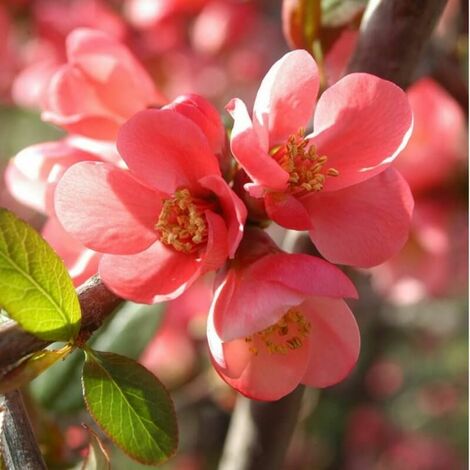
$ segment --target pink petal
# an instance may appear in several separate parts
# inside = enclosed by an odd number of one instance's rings
[[[259,276],[254,277],[248,268],[241,273],[234,270],[229,270],[227,277],[222,285],[216,291],[211,309],[214,311],[214,324],[218,335],[225,341],[229,341],[247,336],[264,329],[280,320],[290,307],[300,304],[305,298],[305,294],[298,290],[293,289],[278,282],[262,281]]]
[[[363,181],[383,171],[394,159],[405,146],[411,134],[412,126],[412,113],[405,93],[393,83],[368,74],[357,73],[346,76],[324,92],[318,102],[314,120],[314,134],[313,141],[319,153],[328,157],[325,167],[338,169],[340,176],[327,178],[324,187],[326,191],[340,189]]]
[[[208,226],[208,238],[206,250],[202,262],[201,274],[207,272],[214,271],[220,268],[225,262],[228,256],[227,235],[227,228],[223,218],[219,215],[209,210],[205,212],[206,219]]]
[[[46,109],[41,116],[43,120],[51,122],[72,132],[92,138],[110,140],[115,138],[119,126],[125,119],[104,107],[95,89],[78,69],[65,64],[56,73],[51,80],[48,88]]]
[[[225,341],[247,336],[264,329],[277,322],[288,309],[303,302],[307,296],[325,296],[338,298],[347,297],[357,298],[357,292],[351,281],[335,266],[323,260],[309,255],[299,254],[276,253],[264,256],[247,268],[239,271],[235,269],[229,270],[225,280],[215,294],[212,306],[214,313],[214,324],[218,334]]]
[[[145,250],[137,254],[121,256],[117,255],[103,255],[99,268],[101,278],[106,285],[119,296],[132,301],[151,304],[172,299],[184,292],[197,278],[200,270],[200,263],[192,256],[167,247],[158,241]]]
[[[394,165],[406,179],[415,195],[417,191],[430,190],[449,181],[458,170],[458,164],[467,158],[465,154],[467,147],[464,143],[466,137],[464,112],[457,102],[442,88],[430,78],[423,78],[416,82],[406,91],[413,111],[414,123],[413,132],[409,143],[397,159]],[[429,164],[431,158],[433,164]]]
[[[101,254],[88,249],[65,231],[59,222],[55,217],[50,217],[42,229],[41,233],[45,240],[53,247],[55,252],[62,258],[73,281],[75,286],[79,286],[92,276],[98,272],[98,266]]]
[[[302,310],[308,317],[311,323],[310,344],[310,358],[307,370],[301,382],[306,385],[314,387],[326,387],[338,383],[346,377],[357,362],[360,349],[360,333],[355,319],[351,311],[343,300],[320,298],[309,298],[302,306]]]
[[[5,174],[6,183],[10,191],[19,201],[44,213],[52,215],[54,211],[53,206],[53,194],[56,184],[67,168],[80,161],[100,161],[99,157],[74,146],[72,139],[67,138],[59,141],[41,143],[30,146],[22,150],[10,161]]]
[[[89,79],[91,79],[100,90],[100,97],[113,109],[124,115],[129,115],[150,104],[162,104],[166,101],[157,93],[152,79],[143,67],[125,46],[111,36],[101,31],[85,28],[77,28],[69,35],[66,42],[68,61],[81,69]]]
[[[208,101],[199,95],[193,94],[186,94],[178,97],[164,108],[172,109],[182,114],[191,120],[201,128],[209,142],[212,150],[214,154],[218,154],[222,152],[226,139],[226,132],[219,114],[216,108]]]
[[[292,134],[296,133],[299,129],[306,126],[313,112],[319,88],[319,77],[317,65],[309,53],[304,50],[295,50],[286,54],[272,66],[262,81],[255,100],[253,118],[255,125],[268,129],[270,147],[281,144]]]
[[[165,109],[160,110],[150,109],[139,112],[123,125],[119,132],[117,143],[118,149],[129,168],[141,181],[166,193],[171,194],[181,187],[190,187],[198,186],[198,180],[207,175],[220,175],[217,159],[210,149],[208,142],[203,133],[192,121],[176,111]]]
[[[309,230],[312,226],[311,217],[302,204],[296,197],[286,192],[267,192],[264,199],[266,212],[273,221],[285,228],[296,230]]]
[[[280,252],[281,253],[270,254],[260,259],[251,267],[250,272],[251,276],[255,279],[266,282],[278,283],[309,296],[324,296],[328,297],[341,298],[345,297],[354,298],[358,297],[357,291],[354,285],[348,277],[336,266],[320,258],[305,254],[292,254]]]
[[[31,179],[27,174],[26,176],[16,164],[15,159],[11,159],[5,171],[4,176],[6,186],[10,194],[18,201],[25,205],[45,214],[47,213],[47,185],[46,181],[39,179]]]
[[[258,355],[254,355],[249,349],[249,345],[243,338],[223,343],[213,328],[211,316],[209,314],[208,325],[208,341],[212,359],[215,369],[226,382],[241,393],[253,399],[270,401],[279,399],[291,392],[300,382],[305,373],[310,354],[310,343],[307,338],[299,349],[291,350],[285,355],[277,353],[271,354],[261,345]]]
[[[88,247],[96,251],[118,254],[127,254],[139,252],[151,245],[158,238],[154,228],[160,213],[162,195],[141,185],[126,171],[105,163],[83,162],[71,167],[64,175],[57,185],[55,195],[55,207],[57,216],[66,230]]]
[[[275,190],[282,191],[286,188],[289,175],[268,153],[267,141],[263,143],[261,138],[253,128],[253,124],[248,114],[245,104],[240,99],[234,99],[225,107],[234,119],[234,124],[231,135],[231,149],[233,154],[236,159],[253,181],[259,185]]]
[[[346,264],[363,267],[369,267],[379,264],[398,252],[407,240],[413,207],[413,199],[407,183],[398,172],[391,168],[367,181],[335,192],[321,192],[303,200],[314,222],[314,227],[310,232],[310,237],[324,257],[333,263]]]
[[[244,225],[246,220],[247,212],[246,207],[240,199],[231,189],[222,177],[215,175],[210,175],[203,178],[199,181],[202,187],[210,190],[218,196],[224,215],[228,229],[228,244],[230,257],[233,258],[236,250],[242,238]]]

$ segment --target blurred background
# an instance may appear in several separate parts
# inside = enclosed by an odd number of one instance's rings
[[[325,390],[307,389],[297,427],[291,443],[285,469],[300,470],[320,469],[443,470],[467,468],[468,440],[468,211],[467,207],[468,107],[468,2],[450,0],[425,51],[408,92],[414,115],[414,134],[395,165],[410,183],[416,203],[410,239],[400,255],[371,270],[348,271],[359,289],[360,301],[350,302],[361,329],[362,347],[359,364],[345,382]],[[31,144],[57,140],[65,133],[39,119],[51,75],[65,60],[65,37],[76,27],[85,26],[103,30],[125,43],[146,67],[160,90],[170,99],[191,91],[205,96],[215,104],[229,127],[231,122],[223,109],[229,98],[240,97],[251,106],[260,81],[270,66],[297,41],[282,12],[282,1],[182,0],[0,0],[0,170],[3,174],[10,158]],[[211,279],[203,279],[177,300],[151,307],[127,303],[93,336],[93,348],[121,353],[137,359],[156,374],[173,393],[180,427],[179,453],[163,468],[178,470],[216,469],[237,395],[219,379],[209,363],[205,340],[205,319],[211,298]],[[55,366],[33,382],[27,396],[33,422],[50,469],[79,468],[88,447],[88,436],[81,423],[94,427],[83,407],[79,381],[82,358],[77,352],[68,360]],[[367,0],[323,0],[318,15],[318,34],[313,51],[323,73],[324,87],[335,82],[343,74],[357,39],[357,31]],[[47,216],[17,201],[0,180],[0,206],[10,209],[40,230]],[[115,469],[145,468],[127,458],[105,439]],[[272,228],[280,242],[286,233]]]

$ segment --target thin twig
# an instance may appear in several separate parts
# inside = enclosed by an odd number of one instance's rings
[[[8,470],[39,470],[47,468],[42,457],[41,453],[33,432],[24,404],[20,390],[15,390],[5,395],[4,398],[2,414],[3,419],[1,427],[1,436],[0,440],[3,460],[5,465]]]

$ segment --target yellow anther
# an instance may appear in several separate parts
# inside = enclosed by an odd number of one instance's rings
[[[339,175],[339,171],[334,168],[324,168],[327,161],[328,157],[324,155],[318,155],[314,145],[309,146],[309,141],[305,136],[305,129],[300,129],[297,134],[290,135],[287,140],[286,144],[278,148],[272,155],[283,169],[289,174],[289,190],[295,195],[300,196],[309,192],[316,192],[322,190],[327,176],[331,177],[335,177]]]
[[[286,355],[290,351],[298,349],[302,347],[307,337],[309,336],[311,327],[310,323],[299,310],[292,308],[275,324],[265,329],[250,336],[244,338],[245,342],[251,345],[248,350],[256,356],[259,354],[260,348],[264,348],[269,354],[277,354]]]
[[[210,207],[210,203],[193,197],[188,189],[184,188],[176,191],[173,197],[164,201],[158,221],[155,226],[160,235],[160,240],[165,244],[171,246],[178,251],[188,253],[192,253],[199,249],[207,240],[208,229],[204,214],[204,210]]]

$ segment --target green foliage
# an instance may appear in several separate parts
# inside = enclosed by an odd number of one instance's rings
[[[155,334],[163,316],[165,304],[149,305],[143,305],[130,302],[125,302],[119,309],[92,337],[87,344],[94,349],[103,350],[127,356],[133,359],[138,359],[151,339]],[[46,408],[59,412],[73,412],[83,407],[83,399],[80,384],[83,361],[83,354],[79,351],[74,351],[66,361],[58,362],[35,380],[31,385],[32,395]]]
[[[80,327],[81,313],[77,295],[69,275],[62,261],[51,248],[34,229],[10,212],[4,209],[0,209],[0,306],[27,331],[44,340],[55,341],[68,341],[76,337]]]
[[[87,350],[82,379],[85,402],[90,413],[103,430],[120,448],[137,461],[151,465],[156,465],[165,461],[175,452],[178,440],[176,419],[173,405],[168,393],[156,377],[135,361],[116,354]]]

